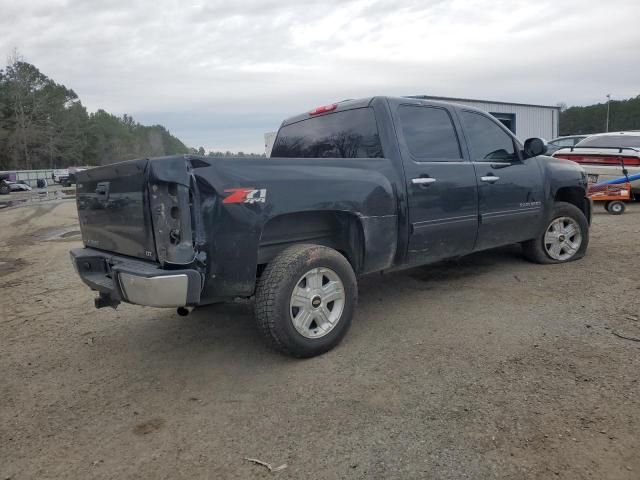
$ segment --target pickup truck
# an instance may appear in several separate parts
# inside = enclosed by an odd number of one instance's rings
[[[178,307],[178,313],[186,315],[191,307],[254,296],[256,324],[267,343],[278,351],[297,357],[310,357],[328,351],[340,342],[351,325],[357,298],[357,276],[423,265],[504,245],[520,243],[527,260],[546,264],[567,262],[584,257],[588,242],[592,206],[586,196],[587,176],[577,163],[544,156],[546,145],[535,137],[522,144],[491,115],[467,106],[408,98],[374,97],[323,106],[284,121],[278,131],[271,158],[215,158],[188,155],[126,161],[77,173],[77,205],[84,246],[71,251],[72,262],[84,283],[97,292],[96,307],[116,306],[121,302],[158,307]]]

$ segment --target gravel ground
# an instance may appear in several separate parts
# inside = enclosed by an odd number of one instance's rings
[[[597,208],[587,258],[564,266],[541,266],[525,262],[516,246],[482,253],[454,262],[361,279],[359,308],[351,330],[340,347],[321,357],[300,362],[266,351],[255,332],[250,302],[200,308],[184,319],[173,311],[122,305],[117,311],[93,309],[93,294],[81,284],[70,265],[67,250],[80,245],[73,201],[5,209],[0,214],[0,290],[2,294],[0,356],[0,478],[191,478],[370,479],[551,478],[640,479],[640,343],[615,336],[640,337],[640,205],[633,205],[623,216],[611,216]],[[274,474],[245,456],[288,467]]]

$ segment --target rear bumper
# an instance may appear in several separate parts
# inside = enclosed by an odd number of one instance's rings
[[[133,259],[89,248],[72,249],[70,253],[73,265],[83,282],[92,289],[99,292],[102,297],[108,297],[111,303],[126,302],[141,305],[157,307],[169,307],[194,306],[199,303],[202,286],[202,275],[197,271],[192,269],[170,270],[163,270],[157,264]]]

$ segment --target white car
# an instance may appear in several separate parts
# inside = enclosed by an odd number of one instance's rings
[[[590,182],[596,183],[625,176],[622,171],[623,163],[629,175],[640,174],[640,131],[624,131],[622,132],[612,132],[592,135],[581,141],[573,147],[560,149],[553,153],[552,157],[570,160],[581,164],[589,176]],[[634,180],[631,185],[636,198],[640,198],[640,180]]]
[[[547,155],[552,155],[556,151],[562,148],[575,146],[576,144],[585,139],[589,135],[575,135],[573,136],[568,136],[558,137],[551,140],[547,143]]]
[[[20,183],[12,182],[8,182],[11,191],[31,191],[32,189],[29,185]]]

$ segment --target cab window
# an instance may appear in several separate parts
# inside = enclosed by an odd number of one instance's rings
[[[515,161],[518,159],[513,138],[509,135],[491,119],[479,113],[467,111],[462,111],[461,118],[470,152],[472,161],[499,161],[510,162]]]
[[[430,107],[415,105],[401,105],[398,112],[403,136],[409,152],[416,160],[439,161],[459,161],[462,157],[458,140],[453,123],[449,114],[445,109],[437,107]]]

